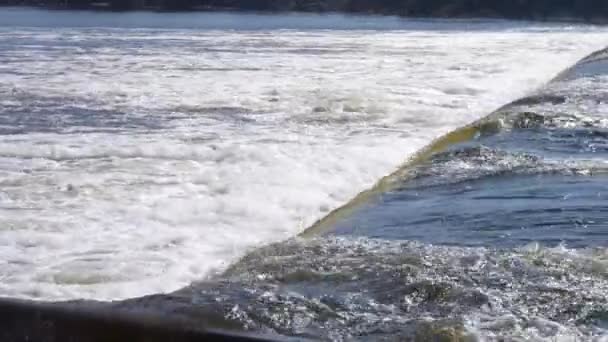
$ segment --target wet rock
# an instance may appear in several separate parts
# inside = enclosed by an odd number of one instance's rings
[[[404,291],[406,296],[410,296],[416,300],[421,300],[426,302],[435,301],[441,301],[446,299],[450,296],[452,289],[452,285],[443,283],[434,284],[434,283],[426,281],[416,283],[412,284],[405,287]]]
[[[533,112],[522,112],[515,117],[512,124],[513,128],[524,129],[536,128],[540,127],[544,124],[545,120],[544,116],[537,114]]]
[[[525,106],[531,106],[543,104],[551,104],[553,105],[558,104],[562,104],[566,102],[566,97],[562,95],[544,94],[539,94],[541,95],[528,96],[515,101],[508,105],[506,107]]]
[[[465,330],[461,323],[436,321],[434,322],[428,322],[422,323],[417,327],[413,341],[416,342],[472,342],[477,340]]]

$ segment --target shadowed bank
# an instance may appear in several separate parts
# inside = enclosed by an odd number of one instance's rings
[[[608,17],[608,3],[600,0],[564,0],[560,1],[544,0],[533,0],[515,1],[493,0],[478,1],[472,0],[411,0],[407,1],[387,0],[268,0],[127,0],[94,1],[90,0],[1,0],[0,5],[29,5],[73,9],[130,10],[154,10],[177,11],[210,10],[281,11],[370,13],[418,17],[481,17],[538,20],[579,20],[595,22],[605,22]]]

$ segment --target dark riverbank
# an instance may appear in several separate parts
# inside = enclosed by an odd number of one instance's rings
[[[123,311],[109,310],[100,304],[90,303],[84,308],[76,303],[48,304],[6,299],[0,298],[0,340],[4,342],[19,342],[23,341],[42,342],[69,341],[90,342],[113,341],[144,341],[148,342],[161,341],[185,342],[190,341],[271,341],[261,336],[256,337],[244,335],[226,324],[219,321],[197,320],[196,324],[162,315],[151,315],[140,312],[135,313]],[[212,324],[215,328],[209,329]]]
[[[430,17],[453,18],[479,17],[533,20],[577,20],[596,23],[608,23],[608,2],[601,0],[522,0],[518,1],[488,0],[483,1],[477,0],[367,0],[0,0],[0,5],[9,6],[36,6],[60,9],[89,9],[125,11],[132,10],[187,11],[237,10],[250,11],[289,11],[312,12],[337,12],[394,15],[413,17]]]

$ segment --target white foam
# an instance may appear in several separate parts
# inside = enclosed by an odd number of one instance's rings
[[[116,299],[175,290],[226,266],[254,247],[293,236],[391,171],[434,137],[471,121],[543,84],[562,69],[608,42],[605,28],[529,26],[511,30],[383,31],[236,31],[56,29],[51,33],[36,29],[3,30],[0,39],[15,45],[0,66],[0,114],[21,112],[46,121],[37,129],[30,123],[2,123],[0,129],[24,127],[21,133],[0,136],[0,295],[52,299],[86,298]]]

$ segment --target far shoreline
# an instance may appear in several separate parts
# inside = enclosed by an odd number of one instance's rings
[[[580,16],[546,16],[542,17],[536,16],[505,16],[494,13],[474,13],[454,15],[406,15],[398,13],[375,11],[355,11],[333,10],[288,10],[250,9],[235,7],[205,6],[197,6],[186,9],[168,9],[156,6],[149,6],[132,9],[119,9],[113,8],[107,3],[93,3],[92,5],[83,7],[77,6],[54,5],[41,3],[33,4],[6,4],[0,3],[0,9],[12,8],[17,9],[29,9],[64,12],[86,12],[109,13],[147,13],[170,14],[205,13],[218,13],[262,15],[340,15],[358,17],[391,17],[400,19],[427,20],[498,21],[509,21],[554,24],[581,24],[603,26],[608,24],[608,17],[584,18]]]

